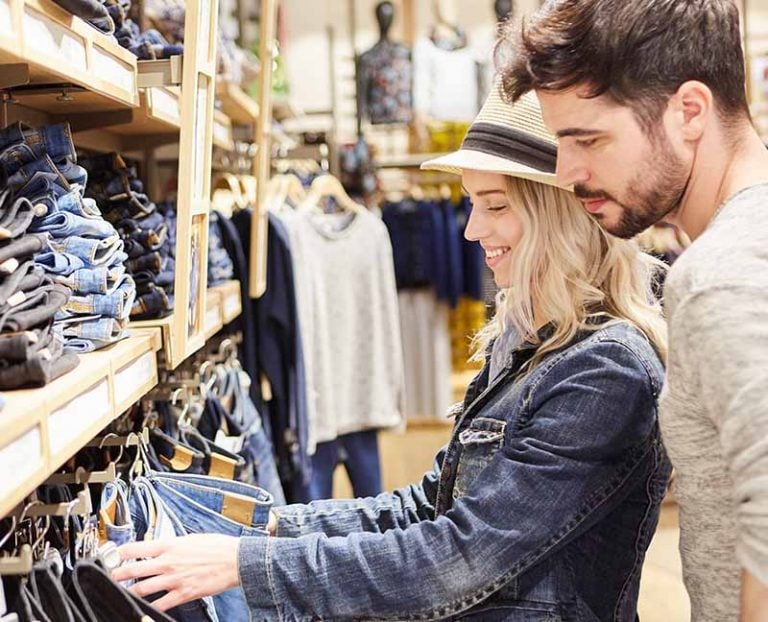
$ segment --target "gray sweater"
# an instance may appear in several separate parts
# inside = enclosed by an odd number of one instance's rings
[[[665,443],[677,473],[675,495],[680,505],[681,549],[685,581],[692,603],[692,619],[697,622],[721,622],[739,619],[740,568],[746,568],[757,578],[768,585],[768,183],[746,189],[731,198],[717,214],[705,232],[677,262],[668,276],[665,295],[669,323],[670,353],[666,385],[661,400],[661,423]]]

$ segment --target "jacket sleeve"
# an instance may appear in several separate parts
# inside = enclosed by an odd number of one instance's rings
[[[298,538],[243,538],[238,552],[241,582],[254,619],[307,620],[312,619],[365,620],[443,619],[481,603],[515,577],[562,547],[609,514],[650,453],[659,450],[650,439],[655,427],[655,392],[646,365],[622,343],[604,341],[578,352],[569,365],[556,364],[537,385],[516,429],[506,431],[504,442],[475,480],[447,513],[434,519],[380,533],[356,533],[340,538],[315,534]]]
[[[415,484],[370,498],[349,500],[327,500],[315,501],[305,505],[301,504],[290,505],[274,509],[277,519],[276,538],[294,538],[317,532],[329,537],[337,537],[359,532],[383,533],[391,529],[403,529],[425,520],[433,520],[437,486],[441,465],[445,450],[441,450],[435,459],[433,470],[425,474],[420,484]]]

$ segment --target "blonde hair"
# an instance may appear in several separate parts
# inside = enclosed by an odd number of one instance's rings
[[[510,287],[497,294],[497,315],[473,338],[474,360],[482,360],[491,342],[511,324],[522,338],[538,346],[526,369],[531,370],[549,353],[567,345],[582,330],[594,331],[609,322],[626,321],[644,333],[661,357],[666,358],[666,327],[659,304],[652,295],[652,281],[664,264],[641,252],[636,242],[616,238],[606,233],[585,210],[571,192],[540,183],[508,177],[506,193],[512,210],[517,210],[522,222],[523,235],[511,258]],[[542,343],[538,338],[535,315],[552,323],[554,330]]]

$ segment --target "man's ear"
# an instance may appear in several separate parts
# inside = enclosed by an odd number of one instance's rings
[[[698,81],[687,81],[680,86],[670,101],[670,106],[674,107],[675,119],[679,124],[679,130],[684,140],[689,141],[698,141],[701,137],[715,112],[713,94],[709,87]]]

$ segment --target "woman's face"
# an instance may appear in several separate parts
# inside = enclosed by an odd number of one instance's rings
[[[468,170],[463,170],[462,175],[462,184],[472,203],[472,209],[464,236],[471,241],[478,241],[484,250],[486,262],[493,272],[496,284],[501,288],[510,287],[511,257],[522,236],[522,222],[515,209],[510,205],[506,190],[507,180],[505,175]]]

